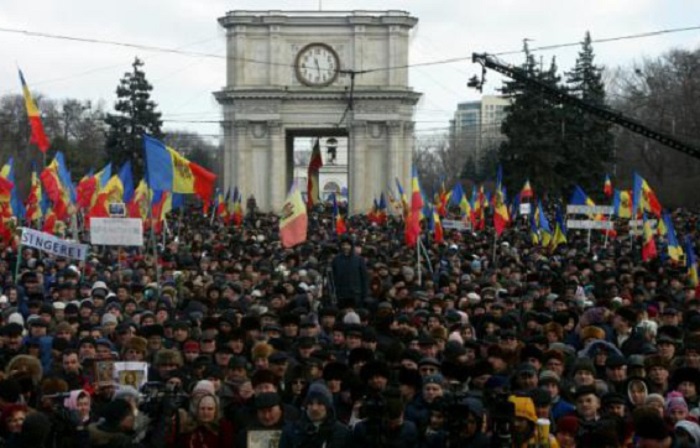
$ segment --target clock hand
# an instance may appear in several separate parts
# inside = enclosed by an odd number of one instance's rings
[[[317,70],[319,74],[320,77],[320,67],[317,59],[315,59],[315,63]]]

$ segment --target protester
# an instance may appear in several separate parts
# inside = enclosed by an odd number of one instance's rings
[[[308,241],[288,249],[280,248],[277,216],[260,213],[236,227],[189,204],[182,215],[175,211],[157,237],[157,263],[151,248],[92,247],[85,264],[24,247],[20,262],[11,249],[0,253],[0,366],[6,375],[0,382],[0,435],[7,446],[20,446],[28,438],[56,446],[213,447],[217,446],[348,447],[441,447],[543,444],[565,447],[645,444],[697,446],[700,378],[700,304],[691,270],[665,256],[643,262],[637,240],[593,233],[588,251],[588,235],[570,230],[558,248],[533,242],[530,223],[518,217],[495,243],[491,228],[476,232],[446,231],[441,245],[425,230],[420,267],[414,249],[404,246],[402,215],[395,213],[380,224],[358,215],[347,220],[348,234],[338,237],[325,210],[310,212]],[[671,219],[683,237],[699,240],[698,217],[680,210]],[[116,362],[147,366],[142,375],[108,370]],[[29,434],[22,427],[31,427],[47,420],[46,431]],[[448,208],[446,218],[457,218],[461,210]],[[657,236],[661,252],[665,238]]]

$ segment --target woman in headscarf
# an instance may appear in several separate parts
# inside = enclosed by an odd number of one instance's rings
[[[190,423],[186,429],[183,437],[183,446],[190,448],[227,448],[233,446],[234,436],[233,428],[230,422],[221,416],[218,397],[214,394],[207,392],[196,396],[194,407],[195,412]]]

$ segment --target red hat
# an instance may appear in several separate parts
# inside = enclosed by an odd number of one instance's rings
[[[568,416],[561,417],[556,423],[557,432],[561,432],[571,434],[577,434],[579,425],[578,419],[573,415],[566,415]]]
[[[185,352],[189,352],[200,351],[200,345],[198,342],[194,341],[188,341],[184,343],[183,347],[183,351]]]

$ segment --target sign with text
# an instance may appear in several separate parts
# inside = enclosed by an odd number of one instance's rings
[[[529,203],[521,203],[519,207],[519,208],[520,215],[529,215],[531,212],[531,204]]]
[[[56,237],[50,234],[35,230],[22,227],[21,244],[25,246],[35,248],[57,256],[84,261],[86,259],[88,251],[88,245],[67,241]]]
[[[90,218],[90,236],[92,244],[119,246],[143,246],[143,235],[142,220],[138,218]]]
[[[607,206],[597,205],[593,206],[585,205],[567,205],[567,214],[604,214],[608,215],[613,214],[613,206]]]
[[[441,222],[443,229],[447,230],[448,229],[460,230],[464,231],[465,230],[469,230],[469,226],[466,222],[458,220],[442,220]]]
[[[568,229],[580,229],[603,230],[614,230],[614,223],[610,221],[579,220],[567,220],[566,224]]]

